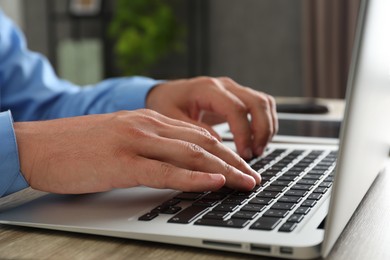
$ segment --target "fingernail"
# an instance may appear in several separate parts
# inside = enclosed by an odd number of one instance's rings
[[[247,175],[243,174],[246,176],[244,177],[246,181],[250,186],[248,186],[250,190],[251,189],[257,184],[255,183],[257,183],[254,177]]]
[[[212,180],[212,181],[217,182],[224,182],[226,181],[225,177],[221,174],[211,174],[209,175]]]
[[[257,171],[253,170],[252,169],[253,175],[253,176],[257,184],[260,184],[261,180],[261,176]]]
[[[253,154],[251,148],[246,148],[244,152],[244,155],[246,159],[250,159],[253,158]]]

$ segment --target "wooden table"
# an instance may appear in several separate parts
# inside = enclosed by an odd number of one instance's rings
[[[0,225],[0,259],[165,259],[264,259],[270,259],[246,255],[195,248],[132,240],[46,230]],[[379,175],[355,214],[337,242],[328,259],[373,259],[390,259],[390,163],[389,170]]]

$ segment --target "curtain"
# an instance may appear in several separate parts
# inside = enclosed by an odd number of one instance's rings
[[[309,97],[336,98],[344,98],[347,82],[350,61],[351,57],[358,14],[360,4],[360,0],[303,0],[303,45],[304,87],[305,95]]]

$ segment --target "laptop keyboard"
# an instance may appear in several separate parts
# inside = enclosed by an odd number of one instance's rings
[[[251,191],[246,192],[238,191],[225,187],[217,191],[200,193],[192,192],[183,192],[153,209],[139,218],[140,221],[150,221],[162,214],[173,214],[168,223],[185,224],[238,228],[243,228],[249,225],[249,229],[256,230],[277,230],[281,232],[292,232],[316,205],[331,186],[333,181],[333,172],[338,151],[320,150],[297,150],[275,149],[268,151],[266,155],[250,161],[250,166],[261,174],[262,182]],[[189,205],[183,209],[183,204]]]

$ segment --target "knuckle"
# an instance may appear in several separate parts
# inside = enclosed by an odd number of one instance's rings
[[[200,127],[199,127],[198,131],[202,138],[202,143],[213,146],[220,142],[213,136],[211,134],[207,129]]]
[[[268,100],[269,102],[272,106],[276,105],[276,101],[274,97],[270,95],[267,95]]]
[[[269,110],[270,106],[270,102],[271,103],[268,97],[268,95],[260,94],[259,94],[257,98],[257,102],[259,107],[265,110]]]
[[[243,103],[237,102],[233,102],[233,104],[232,104],[234,108],[235,111],[240,114],[246,114],[248,113],[248,109]]]
[[[167,163],[161,163],[159,169],[159,176],[158,178],[159,180],[156,186],[157,186],[160,188],[164,188],[168,187],[169,182],[173,172],[172,166]]]
[[[233,168],[230,164],[226,163],[223,164],[225,165],[223,165],[225,173],[231,174],[229,173],[233,172]]]
[[[233,85],[237,85],[237,83],[229,77],[224,76],[222,77],[217,78],[224,83],[227,84]]]
[[[220,82],[219,84],[218,79],[212,77],[202,76],[203,77],[198,77],[197,79],[200,84],[200,85],[207,86],[209,88],[221,89],[222,88]]]
[[[159,113],[153,110],[149,109],[142,109],[141,111],[145,114],[151,117],[154,117],[155,118],[159,116]]]
[[[200,82],[204,84],[211,85],[215,84],[215,79],[211,77],[205,76],[200,76],[202,77],[198,77],[197,80],[201,81]]]
[[[236,155],[234,157],[233,167],[235,167],[237,169],[243,169],[247,167],[247,164],[244,159],[243,160],[240,156]]]
[[[194,170],[188,170],[188,178],[191,184],[192,183],[196,181],[197,181],[198,177],[197,171],[196,173]]]
[[[197,160],[205,157],[205,155],[204,151],[199,145],[192,143],[187,143],[186,146],[187,151],[189,152],[192,158]]]
[[[143,129],[139,127],[130,125],[130,126],[127,127],[126,131],[126,135],[130,135],[133,138],[137,139],[152,138],[151,134]]]

